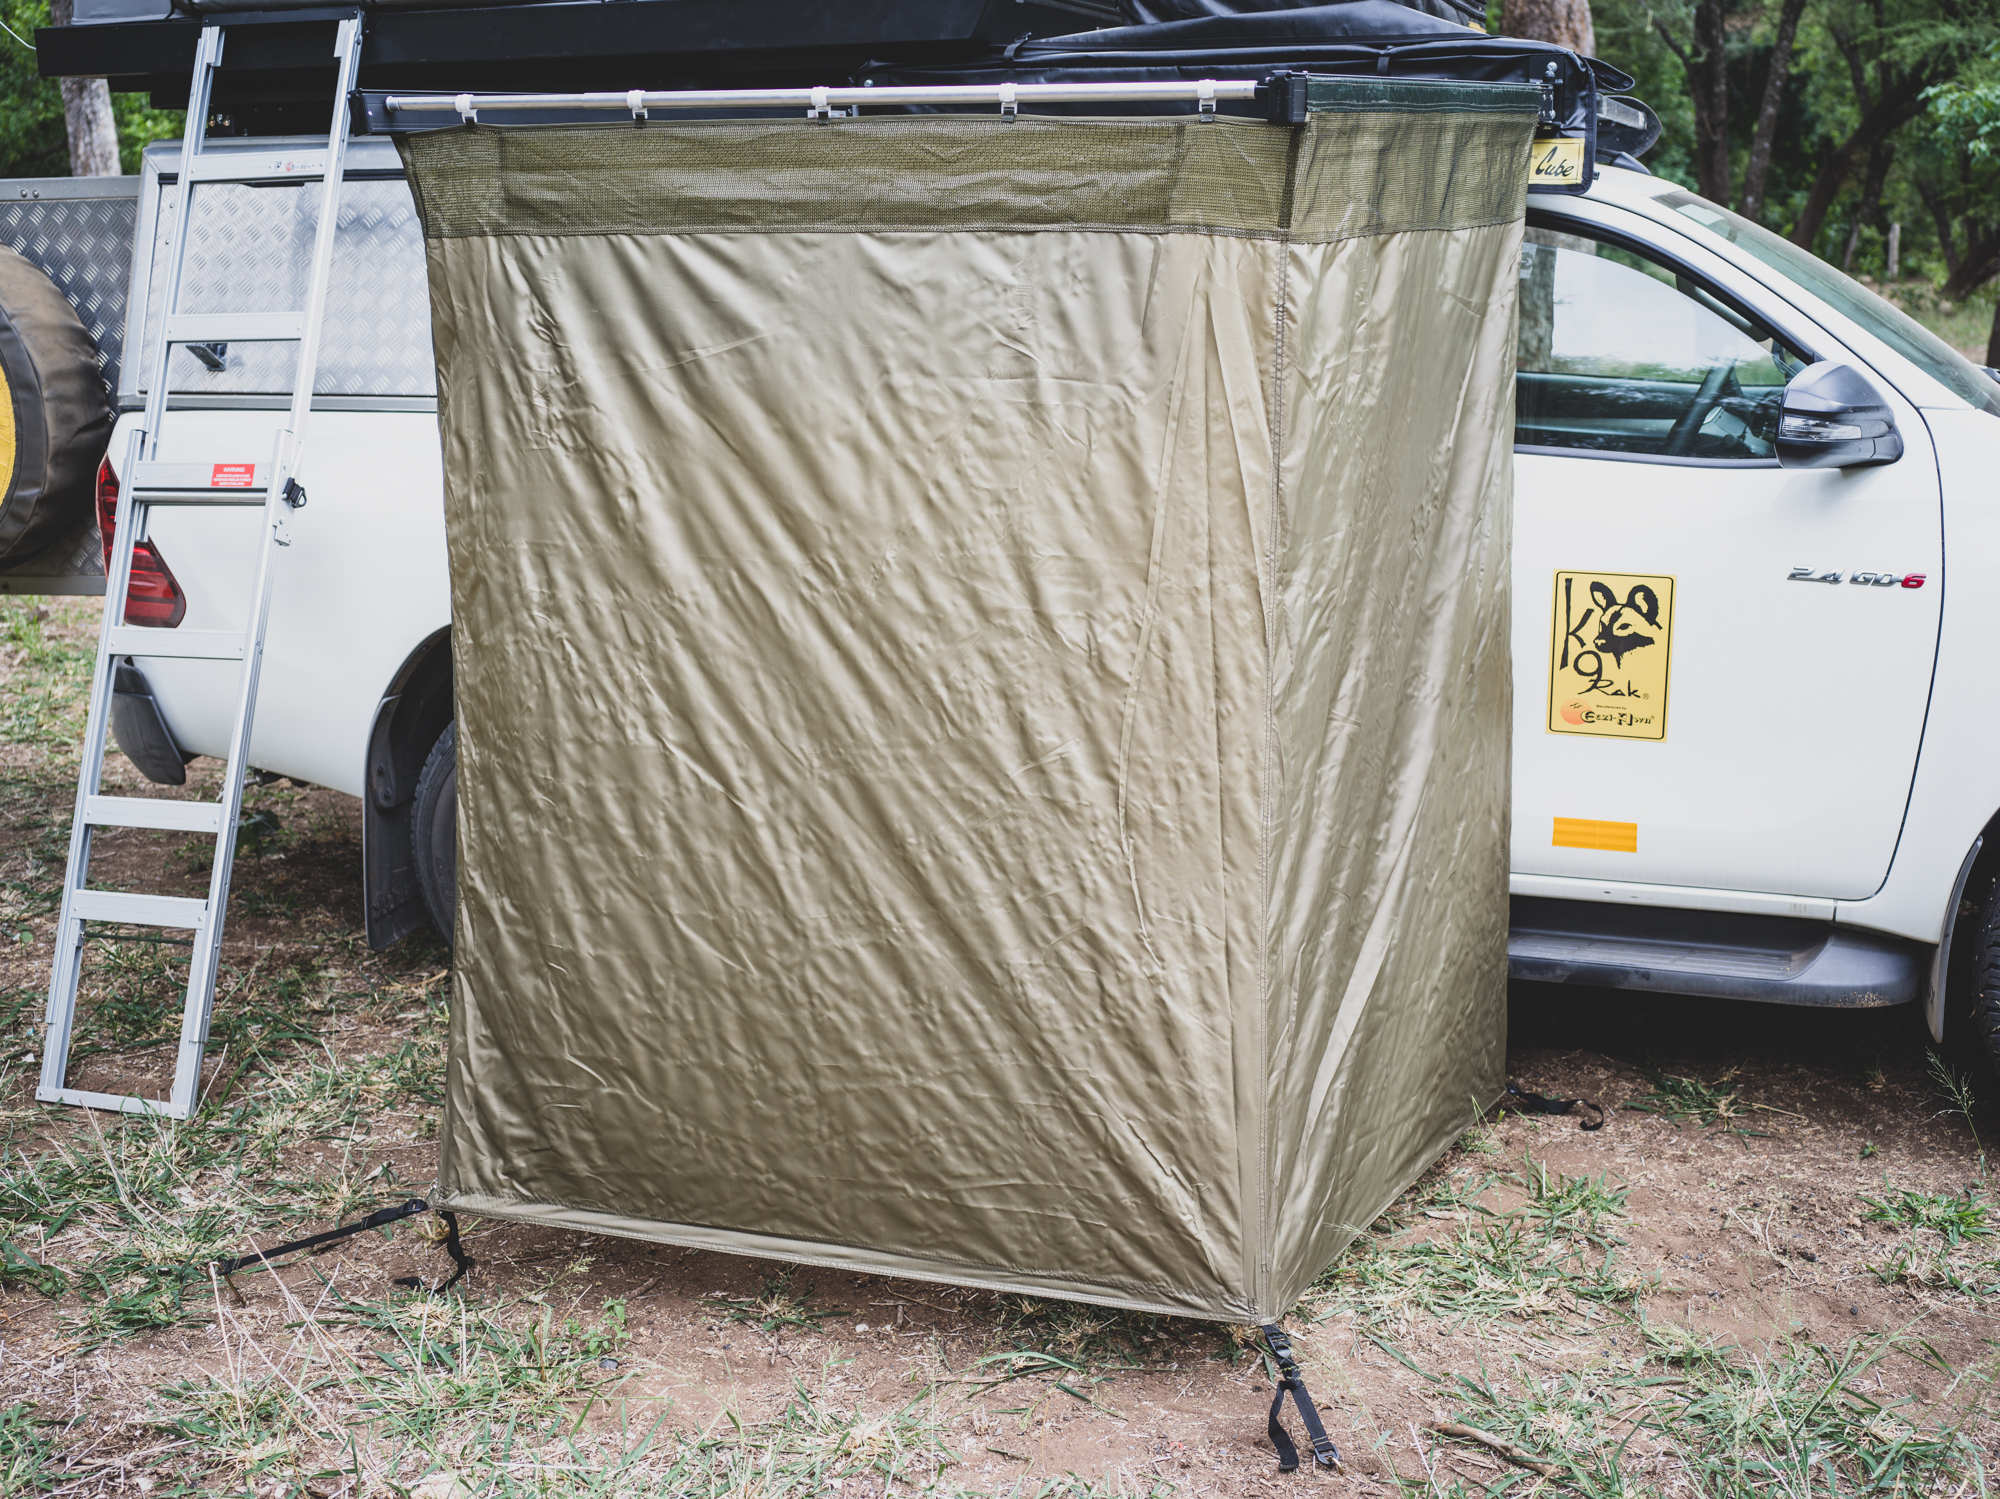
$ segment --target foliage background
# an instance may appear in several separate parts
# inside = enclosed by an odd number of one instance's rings
[[[1753,216],[1882,291],[1986,363],[2000,259],[2000,4],[1980,0],[1793,0],[1796,28],[1776,109],[1765,197]],[[1597,0],[1592,9],[1598,54],[1636,77],[1635,94],[1657,110],[1665,129],[1645,160],[1649,169],[1743,212],[1750,151],[1771,70],[1786,0]],[[1701,181],[1698,106],[1707,60],[1701,47],[1703,12],[1721,42],[1728,181]],[[1900,226],[1896,276],[1889,278],[1891,226]]]
[[[1775,113],[1767,181],[1754,216],[1880,289],[1960,347],[1989,363],[2000,363],[1993,316],[2000,275],[2000,0],[1594,0],[1596,53],[1636,77],[1635,94],[1658,111],[1665,130],[1645,161],[1651,171],[1742,209],[1750,153],[1788,3],[1797,20]],[[46,0],[0,0],[0,20],[13,35],[0,35],[0,177],[69,174],[60,85],[38,76],[32,44],[35,28],[49,24]],[[152,109],[144,95],[113,94],[122,167],[131,173],[148,141],[180,134],[182,113]],[[1729,180],[1719,182],[1714,147],[1702,181],[1699,94],[1712,124],[1721,97]],[[1899,226],[1896,276],[1889,278],[1891,226]],[[1489,28],[1500,30],[1500,0],[1492,0]],[[1719,59],[1701,43],[1719,35]]]
[[[59,81],[39,77],[33,46],[35,29],[50,24],[46,0],[0,0],[0,20],[13,35],[0,34],[0,177],[70,176],[63,103]],[[121,168],[136,173],[144,146],[155,139],[180,136],[184,112],[153,110],[144,94],[113,94],[113,107],[118,126]]]

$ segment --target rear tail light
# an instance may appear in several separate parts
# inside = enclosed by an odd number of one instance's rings
[[[186,598],[155,543],[146,540],[134,547],[124,624],[170,628],[180,625],[186,611]],[[96,495],[107,575],[111,566],[120,483],[107,458],[101,463],[97,478]]]

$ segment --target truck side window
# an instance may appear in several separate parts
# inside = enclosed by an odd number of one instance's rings
[[[1521,252],[1516,447],[1715,461],[1774,461],[1774,435],[1785,383],[1810,360],[1699,284],[1622,246],[1530,226]]]

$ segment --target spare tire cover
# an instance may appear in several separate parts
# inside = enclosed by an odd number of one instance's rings
[[[23,557],[50,543],[92,503],[95,471],[107,448],[113,417],[99,371],[98,353],[73,307],[44,272],[10,249],[0,248],[0,375],[6,399],[0,399],[0,559]]]

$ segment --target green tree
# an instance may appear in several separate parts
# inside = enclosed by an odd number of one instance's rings
[[[11,35],[0,34],[0,177],[69,176],[70,166],[60,82],[39,76],[33,44],[36,29],[50,24],[46,0],[0,0],[0,21]],[[145,95],[116,94],[112,102],[118,126],[121,169],[136,173],[144,146],[154,140],[181,134],[184,112],[152,109]]]
[[[1978,59],[2000,31],[2000,10],[1992,0],[1827,0],[1818,22],[1821,82],[1845,81],[1845,98],[1823,116],[1824,136],[1815,173],[1790,234],[1793,241],[1813,249],[1838,196],[1861,178],[1856,224],[1879,218],[1880,205],[1897,148],[1897,133],[1924,113],[1931,90],[1950,82]]]

